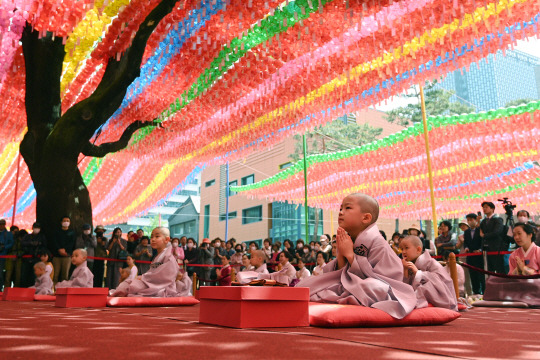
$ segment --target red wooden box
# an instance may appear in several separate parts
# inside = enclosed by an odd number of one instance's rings
[[[279,287],[221,286],[217,287],[201,287],[199,292],[200,302],[200,311],[199,322],[209,324],[238,328],[290,327],[309,326],[309,288]]]
[[[5,287],[4,290],[2,297],[3,300],[12,301],[34,301],[35,288],[9,288]]]
[[[55,307],[84,307],[88,308],[101,307],[106,307],[107,298],[109,289],[107,288],[60,288],[56,290],[56,296]]]

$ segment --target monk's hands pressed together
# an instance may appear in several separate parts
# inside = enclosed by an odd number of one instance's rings
[[[345,266],[347,262],[351,265],[354,259],[354,251],[353,242],[351,238],[347,232],[343,228],[339,227],[337,230],[336,242],[337,244],[337,252],[338,268],[341,268]]]
[[[402,260],[404,267],[404,273],[406,277],[410,277],[414,276],[417,272],[418,270],[414,263],[407,261],[404,259]]]

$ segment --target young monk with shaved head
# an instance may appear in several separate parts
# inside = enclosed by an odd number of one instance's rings
[[[72,252],[71,259],[72,264],[76,266],[69,280],[62,281],[56,284],[56,288],[67,288],[74,287],[93,288],[93,280],[94,276],[90,270],[87,266],[87,253],[85,249],[77,249]]]
[[[457,301],[452,280],[441,264],[431,257],[428,250],[422,252],[423,246],[422,242],[419,237],[410,235],[404,238],[400,243],[400,249],[402,250],[404,274],[403,281],[414,288],[416,295],[418,308],[425,307],[429,303],[435,306],[457,311]]]
[[[175,257],[172,253],[172,247],[170,244],[170,234],[169,229],[162,227],[156,227],[151,234],[151,247],[159,252],[152,262],[148,271],[135,279],[122,282],[115,291],[111,291],[111,296],[135,296],[158,297],[174,297],[179,296],[177,290],[176,283],[179,267]]]
[[[341,206],[338,220],[339,226],[337,233],[337,258],[328,263],[323,269],[323,274],[302,280],[295,286],[300,287],[309,287],[311,301],[359,305],[376,308],[386,312],[395,318],[403,318],[413,310],[416,304],[416,297],[411,286],[403,283],[403,267],[400,260],[382,237],[376,224],[379,214],[379,205],[375,199],[365,194],[356,193],[348,196],[344,199]]]
[[[250,264],[254,267],[254,271],[258,273],[264,274],[268,274],[269,273],[267,269],[266,262],[266,255],[264,251],[262,250],[255,250],[251,252]]]

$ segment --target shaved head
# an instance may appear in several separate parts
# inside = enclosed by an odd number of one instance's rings
[[[80,249],[76,249],[74,252],[78,251],[79,252],[80,252],[83,257],[86,258],[87,256],[87,251],[84,249],[82,248],[78,248]]]
[[[350,197],[354,197],[357,201],[362,211],[366,213],[370,213],[372,216],[371,224],[375,223],[378,219],[379,213],[379,205],[376,199],[368,195],[361,193],[354,193],[349,195]]]
[[[170,237],[170,232],[168,228],[167,227],[159,226],[161,227],[157,227],[153,230],[156,230],[160,232],[160,233],[166,237]]]
[[[406,236],[402,241],[408,241],[415,247],[423,247],[422,241],[421,240],[418,236],[412,235],[408,235],[410,236]]]
[[[251,257],[259,257],[264,261],[262,262],[266,262],[266,254],[261,250],[255,250],[251,252]]]
[[[43,262],[39,262],[35,264],[34,263],[34,268],[39,268],[37,269],[45,270],[46,268],[46,264]]]

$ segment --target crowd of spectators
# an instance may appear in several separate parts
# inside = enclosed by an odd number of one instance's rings
[[[15,258],[0,258],[0,289],[4,286],[29,287],[35,283],[34,265],[41,261],[47,264],[48,272],[55,283],[68,279],[73,269],[70,259],[74,249],[85,249],[88,255],[88,267],[94,275],[94,287],[116,288],[122,279],[143,274],[149,270],[151,261],[156,255],[150,244],[150,240],[141,229],[123,234],[121,228],[115,228],[107,239],[105,227],[99,225],[92,231],[91,225],[85,224],[78,231],[72,228],[70,217],[63,217],[51,240],[46,239],[39,223],[33,223],[31,234],[14,226],[7,229],[5,220],[0,219],[0,255],[15,255]],[[230,283],[231,272],[251,271],[265,264],[265,269],[270,273],[278,271],[288,264],[294,266],[296,279],[320,275],[325,264],[336,257],[335,236],[324,234],[316,241],[293,240],[274,241],[270,238],[264,239],[260,248],[257,242],[238,242],[233,238],[226,241],[219,238],[202,240],[200,244],[193,238],[184,236],[171,238],[172,253],[180,266],[191,278],[195,272],[203,285],[221,285]],[[480,212],[468,214],[456,227],[446,219],[438,224],[438,236],[433,240],[428,239],[427,233],[416,224],[401,232],[395,232],[387,241],[396,254],[400,257],[400,242],[408,235],[416,235],[421,239],[424,250],[446,259],[449,253],[480,253],[484,250],[493,251],[504,251],[516,248],[512,227],[505,226],[501,217],[494,213],[495,205],[489,201],[481,204],[484,216]],[[485,287],[484,274],[460,269],[460,286],[464,294],[482,294]],[[509,255],[488,255],[486,267],[490,271],[505,273],[510,272]],[[532,231],[532,241],[540,245],[540,235],[527,210],[520,210],[517,214],[517,224],[528,224],[522,232]],[[468,256],[460,259],[468,264],[480,268],[484,267],[484,256]],[[520,263],[514,263],[511,271],[528,272]],[[387,240],[386,234],[381,231],[381,235]]]

